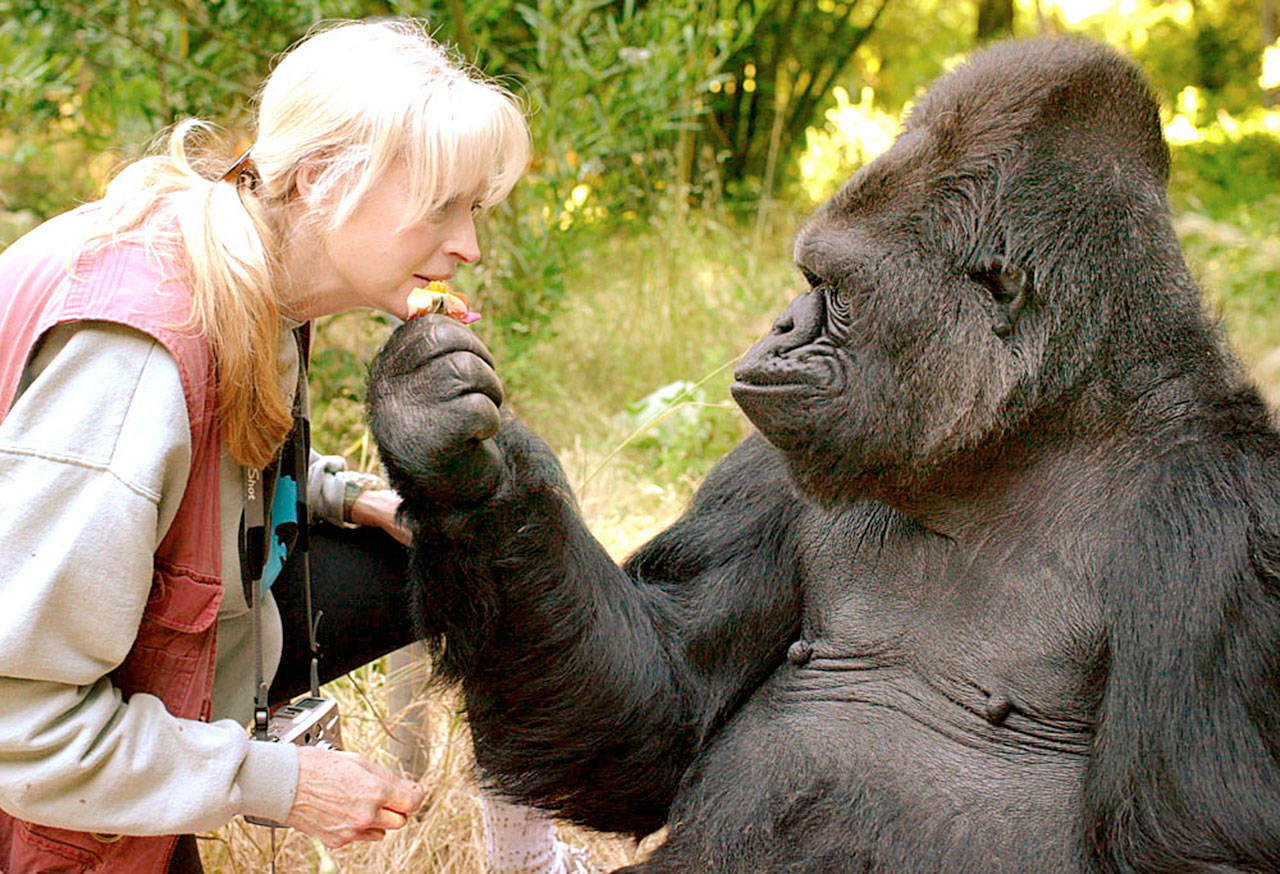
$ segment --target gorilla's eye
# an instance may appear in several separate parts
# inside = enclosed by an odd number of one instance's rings
[[[853,313],[849,295],[829,283],[822,288],[826,303],[831,313],[841,320],[846,319]]]
[[[828,312],[839,319],[846,319],[850,317],[852,308],[849,295],[837,289],[833,283],[829,282],[811,270],[803,266],[798,267],[810,287],[810,292],[814,293],[822,299]]]

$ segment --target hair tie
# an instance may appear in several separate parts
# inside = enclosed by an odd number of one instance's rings
[[[256,186],[258,179],[257,174],[250,161],[252,146],[250,146],[235,161],[220,178],[220,181],[239,183],[243,180],[247,180],[250,190]]]

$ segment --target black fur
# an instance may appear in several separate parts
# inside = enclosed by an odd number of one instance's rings
[[[618,568],[584,528],[560,467],[544,445],[514,421],[474,428],[459,408],[492,410],[501,395],[461,328],[411,322],[378,358],[371,379],[371,420],[417,535],[413,563],[414,612],[446,678],[463,684],[481,769],[501,789],[599,829],[642,835],[666,824],[668,840],[634,871],[1069,872],[1278,871],[1280,860],[1280,437],[1207,317],[1181,256],[1164,196],[1169,164],[1156,107],[1138,70],[1106,48],[1066,40],[997,45],[941,80],[918,104],[897,143],[819,210],[796,240],[796,262],[812,286],[740,363],[733,394],[761,431],[720,462],[682,519]],[[452,484],[434,451],[487,488]],[[456,384],[469,371],[479,394]]]

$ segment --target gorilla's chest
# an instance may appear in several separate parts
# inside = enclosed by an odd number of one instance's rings
[[[1064,562],[1031,547],[965,554],[950,542],[883,513],[815,517],[802,531],[804,608],[801,632],[785,660],[725,727],[699,765],[700,778],[674,812],[691,822],[725,809],[749,811],[731,828],[749,830],[768,818],[781,847],[803,840],[795,830],[818,829],[836,870],[926,870],[1075,871],[1079,857],[1070,826],[1078,812],[1100,681],[1097,610]],[[740,762],[758,763],[745,779]],[[772,799],[766,811],[748,798]],[[782,871],[790,861],[767,868]]]
[[[938,743],[995,751],[1006,749],[1056,751],[1069,755],[1086,751],[1100,690],[1102,639],[1098,609],[1090,592],[1064,559],[1034,542],[990,542],[973,549],[927,531],[893,513],[874,507],[851,514],[816,516],[804,529],[804,609],[800,639],[789,652],[789,675],[777,687],[780,694],[866,706],[896,714],[938,735]]]

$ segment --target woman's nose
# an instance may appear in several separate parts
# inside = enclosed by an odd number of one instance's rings
[[[469,213],[458,222],[452,230],[446,243],[447,253],[462,263],[472,263],[478,260],[481,255],[473,216]]]

